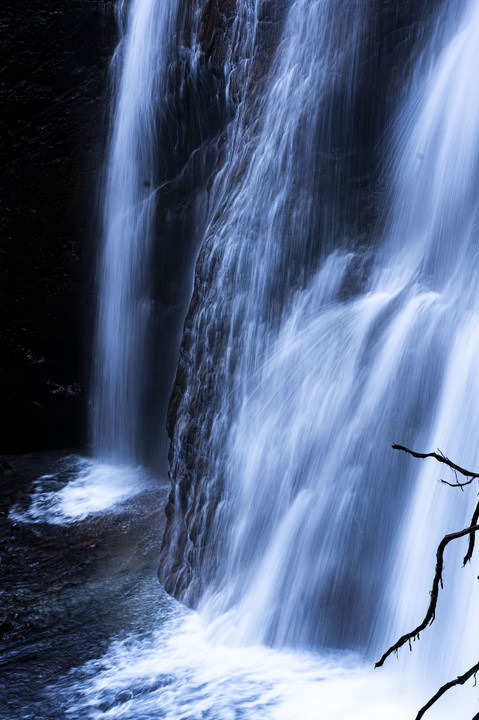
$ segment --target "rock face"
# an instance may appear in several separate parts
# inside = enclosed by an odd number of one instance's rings
[[[84,441],[84,389],[88,371],[88,341],[93,289],[91,268],[94,251],[95,196],[106,123],[106,88],[108,63],[116,42],[113,4],[105,0],[32,0],[24,4],[7,0],[2,4],[0,94],[3,110],[0,125],[0,203],[0,250],[2,258],[0,269],[0,395],[2,402],[0,437],[0,452],[15,452],[55,446],[76,445]]]
[[[163,539],[159,577],[168,592],[184,599],[186,589],[193,596],[198,587],[193,564],[199,566],[203,556],[201,542],[197,542],[205,503],[199,489],[200,478],[208,475],[207,462],[198,445],[195,423],[190,421],[197,410],[200,416],[210,402],[210,410],[214,413],[214,395],[210,387],[212,379],[203,366],[206,338],[194,338],[192,332],[192,321],[201,304],[203,287],[211,280],[202,268],[207,252],[206,247],[197,247],[198,240],[204,236],[210,191],[226,159],[228,124],[232,121],[240,103],[245,114],[245,122],[254,122],[256,99],[261,95],[264,80],[280,36],[286,5],[282,0],[274,2],[267,0],[261,4],[259,28],[262,40],[256,52],[248,84],[243,75],[249,39],[245,33],[241,36],[235,23],[237,8],[232,0],[207,0],[202,6],[197,36],[188,35],[187,29],[193,26],[193,18],[187,14],[182,17],[184,46],[189,47],[196,41],[201,49],[199,66],[183,65],[191,95],[180,95],[180,108],[188,118],[188,108],[193,105],[200,111],[195,113],[197,128],[192,127],[191,113],[186,128],[186,137],[209,137],[209,145],[215,149],[214,162],[202,163],[203,173],[196,192],[203,197],[203,203],[195,208],[193,233],[188,246],[199,254],[194,277],[194,289],[184,326],[178,367],[169,405],[167,425],[170,442],[169,459],[172,489],[166,510],[167,526]],[[201,388],[194,388],[191,406],[191,416],[182,416],[182,401],[188,389],[188,378],[192,365],[191,357]],[[179,440],[178,427],[189,424],[188,436]],[[211,494],[208,518],[213,516],[216,504]],[[204,140],[196,152],[201,159],[205,154]],[[211,107],[215,108],[215,121],[211,123]],[[174,447],[179,441],[182,446],[178,454]],[[208,575],[202,565],[203,578]],[[217,487],[216,500],[221,495]]]
[[[217,549],[210,530],[216,508],[222,497],[221,469],[214,467],[216,460],[208,455],[208,437],[214,423],[228,426],[229,419],[215,417],[215,408],[220,407],[219,394],[228,395],[228,387],[219,376],[215,352],[222,356],[220,336],[227,343],[227,332],[218,320],[214,339],[198,331],[197,316],[202,312],[209,314],[205,302],[216,265],[211,261],[212,249],[204,246],[200,249],[196,267],[194,291],[185,323],[177,375],[170,400],[168,427],[170,442],[170,469],[172,488],[167,509],[167,525],[163,541],[159,576],[168,592],[193,605],[210,577],[214,575]],[[442,0],[392,0],[388,2],[378,0],[368,6],[368,32],[363,40],[352,108],[352,117],[344,118],[344,104],[339,94],[331,100],[335,129],[332,133],[330,164],[326,153],[322,160],[321,191],[318,196],[325,197],[331,187],[337,189],[338,210],[350,235],[366,248],[370,245],[381,207],[382,189],[377,162],[378,144],[404,90],[404,86],[427,38],[433,29],[437,10]],[[246,97],[240,82],[228,99],[232,104],[231,113],[241,104],[253,127],[255,97],[260,96],[263,82],[281,34],[287,3],[266,1],[259,4],[259,21],[255,44],[255,60]],[[228,49],[232,50],[231,63],[238,62],[240,53],[235,53],[237,38],[232,32],[235,6],[217,1],[204,3],[201,44],[206,54],[214,46],[213,60],[210,65],[218,78]]]

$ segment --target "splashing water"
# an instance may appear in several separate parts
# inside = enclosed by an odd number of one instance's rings
[[[106,656],[85,666],[81,672],[88,677],[70,684],[68,691],[75,690],[76,700],[69,708],[67,717],[96,719],[110,717],[154,719],[161,717],[177,720],[182,718],[218,720],[255,717],[265,720],[283,720],[300,716],[306,719],[349,717],[352,712],[359,718],[381,719],[386,711],[389,717],[400,720],[413,712],[415,698],[402,696],[391,677],[374,675],[359,665],[354,657],[319,657],[314,655],[280,652],[260,646],[241,648],[212,645],[207,631],[196,612],[185,617],[183,612],[172,610],[173,618],[159,630],[144,637],[131,636],[113,643]],[[397,707],[392,707],[390,700],[393,691],[398,697]]]
[[[336,720],[354,717],[360,720],[405,720],[413,717],[427,696],[428,686],[416,690],[404,684],[404,678],[390,669],[375,674],[353,654],[321,654],[275,650],[259,645],[236,647],[212,642],[211,630],[197,613],[189,613],[164,598],[159,603],[169,605],[158,619],[156,628],[115,640],[102,658],[90,662],[57,683],[53,692],[65,700],[67,718],[98,720],[109,718],[156,720],[163,718],[170,720],[231,720],[257,718],[264,720],[288,720],[299,717],[309,720]],[[476,701],[466,689],[461,696],[447,699],[432,717],[438,720],[448,720],[462,712],[471,712]]]
[[[30,506],[25,511],[15,505],[11,509],[9,515],[12,520],[24,522],[44,522],[62,525],[80,521],[92,515],[99,515],[107,511],[111,513],[122,510],[126,501],[130,501],[142,493],[157,486],[157,482],[141,467],[118,466],[76,456],[68,456],[60,463],[60,467],[53,473],[39,477],[33,484]]]

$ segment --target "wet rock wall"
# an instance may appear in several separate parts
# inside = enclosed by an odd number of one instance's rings
[[[434,28],[437,14],[443,4],[441,0],[378,0],[365,5],[367,16],[367,31],[363,37],[350,122],[342,122],[343,99],[339,93],[331,101],[336,130],[332,135],[331,164],[325,155],[322,162],[323,174],[318,194],[330,187],[338,188],[338,207],[348,233],[366,252],[371,248],[382,208],[385,181],[381,174],[381,144],[387,127],[407,89],[412,70],[420,56],[424,44]],[[222,384],[215,379],[214,360],[208,338],[195,336],[194,323],[196,314],[201,311],[203,297],[212,280],[207,247],[199,248],[195,274],[193,295],[185,322],[177,373],[170,399],[168,426],[170,441],[170,472],[172,488],[167,509],[167,524],[163,542],[159,575],[167,590],[187,603],[194,604],[215,571],[216,550],[210,532],[215,510],[222,497],[222,480],[209,465],[207,449],[201,444],[209,432],[205,428],[220,403],[216,393],[221,392]],[[253,77],[245,98],[240,87],[232,102],[252,106],[251,118],[254,123],[254,100],[259,94],[280,37],[285,14],[286,2],[267,0],[260,4]],[[205,46],[214,29],[218,65],[233,42],[230,32],[231,22],[225,23],[219,32],[206,3],[205,7],[210,22],[206,24]],[[236,9],[228,4],[228,12],[217,16],[227,19]],[[193,390],[188,384],[192,376],[199,378]],[[185,413],[185,397],[189,404]]]

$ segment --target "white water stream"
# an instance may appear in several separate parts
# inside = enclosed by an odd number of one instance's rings
[[[155,193],[159,150],[157,146],[156,128],[165,90],[166,48],[176,8],[176,0],[134,0],[130,3],[123,1],[118,4],[119,23],[124,32],[113,60],[114,104],[103,204],[103,243],[99,272],[99,305],[94,359],[95,367],[93,395],[92,432],[95,454],[106,459],[136,462],[145,433],[145,418],[149,389],[143,381],[148,365],[148,350],[151,343],[154,306],[152,299],[153,276],[151,262],[154,239]]]

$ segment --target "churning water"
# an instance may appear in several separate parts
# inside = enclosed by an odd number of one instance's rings
[[[156,720],[161,717],[170,720],[236,720],[240,718],[264,720],[290,720],[297,717],[312,720],[356,717],[362,720],[381,720],[386,717],[396,720],[412,717],[418,701],[414,693],[402,691],[389,675],[373,675],[353,657],[321,657],[306,653],[280,652],[263,646],[237,647],[214,645],[200,617],[194,613],[187,616],[172,608],[173,618],[145,637],[131,636],[113,643],[107,655],[83,668],[84,676],[80,682],[72,676],[68,690],[71,705],[65,716],[75,718],[127,718],[131,720]],[[75,690],[75,701],[71,703],[71,690]]]
[[[433,36],[396,124],[391,145],[388,208],[373,251],[350,237],[332,168],[339,124],[347,128],[361,43],[367,30],[365,3],[330,0],[295,0],[287,12],[282,33],[261,97],[251,95],[248,110],[241,104],[226,134],[225,162],[210,190],[210,218],[197,268],[198,283],[188,329],[186,389],[179,403],[171,455],[174,473],[181,467],[183,445],[196,438],[187,513],[195,518],[195,543],[190,539],[184,555],[201,590],[198,615],[171,603],[173,610],[159,612],[158,627],[114,642],[106,656],[60,682],[69,717],[198,719],[261,718],[408,718],[438,686],[477,661],[477,584],[452,550],[435,624],[392,670],[368,672],[374,656],[423,617],[432,578],[435,546],[444,533],[469,525],[475,495],[437,485],[440,469],[388,452],[394,440],[430,451],[438,447],[465,466],[478,467],[476,419],[479,415],[477,270],[479,137],[479,1],[471,0],[447,14],[448,26]],[[96,388],[95,440],[100,455],[134,459],[142,426],[143,361],[149,336],[149,259],[154,213],[155,121],[166,62],[164,47],[174,10],[173,2],[134,0],[118,53],[121,62],[106,190]],[[241,0],[236,33],[254,58],[258,6]],[[477,699],[463,690],[442,702],[430,717],[450,718],[477,711]],[[251,66],[245,63],[239,76],[249,89]]]

